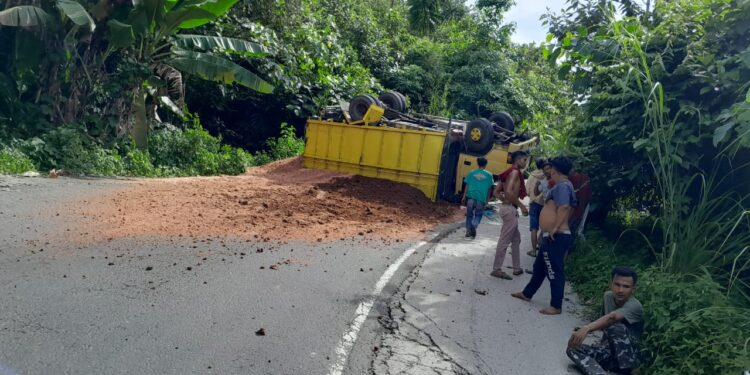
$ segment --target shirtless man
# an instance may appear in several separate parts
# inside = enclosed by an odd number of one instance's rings
[[[528,301],[534,296],[546,277],[550,281],[551,293],[551,305],[539,311],[544,315],[556,315],[561,313],[565,282],[564,267],[565,253],[572,242],[572,237],[568,222],[570,216],[576,204],[574,189],[567,176],[571,169],[572,163],[568,158],[558,157],[548,160],[552,168],[551,175],[551,180],[555,182],[545,199],[545,204],[540,215],[540,228],[542,232],[542,238],[541,249],[534,262],[532,278],[522,292],[512,293],[513,297]]]
[[[516,151],[511,154],[512,165],[500,175],[500,182],[496,188],[494,194],[502,203],[499,212],[502,222],[501,233],[496,248],[496,253],[492,271],[490,275],[496,277],[508,280],[513,278],[505,273],[502,268],[509,244],[510,245],[513,268],[513,274],[517,276],[523,274],[520,264],[520,245],[521,239],[518,227],[518,209],[520,208],[524,216],[528,216],[528,208],[520,201],[527,196],[521,170],[527,165],[528,155],[525,151]]]

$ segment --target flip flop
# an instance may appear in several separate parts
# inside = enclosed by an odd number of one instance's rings
[[[513,273],[514,276],[522,275],[524,272],[523,270],[519,269],[520,270],[515,270]]]
[[[490,274],[491,276],[507,280],[512,280],[512,277],[511,277],[504,272],[500,270],[495,270]]]
[[[511,294],[512,297],[520,299],[524,301],[528,302],[531,300],[522,293],[524,292],[517,292]]]

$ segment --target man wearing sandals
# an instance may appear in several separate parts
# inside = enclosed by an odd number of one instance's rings
[[[555,182],[545,199],[545,204],[540,215],[540,228],[542,232],[541,248],[534,262],[532,278],[522,292],[513,293],[511,296],[527,301],[532,298],[544,281],[545,277],[549,280],[551,289],[551,302],[549,306],[541,310],[541,314],[556,315],[561,313],[565,285],[564,262],[565,254],[572,242],[572,237],[568,222],[573,209],[576,205],[576,199],[573,187],[567,176],[571,169],[572,163],[568,158],[556,157],[548,160],[552,167],[551,180]]]
[[[511,153],[511,166],[500,175],[500,180],[493,194],[500,199],[501,203],[499,214],[502,220],[501,234],[497,244],[492,276],[508,280],[513,279],[502,270],[503,265],[508,246],[510,245],[514,275],[521,275],[523,271],[520,266],[520,245],[521,239],[518,227],[518,209],[520,208],[524,216],[528,216],[528,210],[521,200],[527,196],[521,170],[526,166],[528,159],[528,154],[522,150]]]
[[[566,354],[585,375],[606,375],[608,370],[628,374],[640,365],[641,356],[639,342],[644,326],[642,305],[633,295],[638,276],[635,271],[627,267],[615,267],[612,271],[610,290],[604,293],[604,316],[595,321],[580,328],[570,337]],[[605,334],[598,345],[583,345],[588,333],[601,330]]]

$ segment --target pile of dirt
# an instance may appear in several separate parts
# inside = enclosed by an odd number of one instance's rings
[[[313,241],[327,241],[362,236],[402,239],[417,238],[435,225],[457,220],[461,214],[457,208],[448,204],[431,202],[418,190],[410,186],[385,180],[345,175],[319,170],[303,169],[301,158],[294,158],[251,169],[245,174],[238,176],[140,180],[125,189],[87,201],[85,205],[76,205],[75,211],[84,219],[77,223],[85,225],[86,233],[95,233],[100,240],[134,236],[183,236],[187,237],[228,236],[265,241],[291,239]]]

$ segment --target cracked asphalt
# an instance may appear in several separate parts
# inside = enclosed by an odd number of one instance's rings
[[[559,316],[545,316],[537,312],[549,302],[549,285],[545,283],[530,304],[513,298],[509,294],[523,289],[531,275],[527,274],[516,277],[511,281],[501,280],[490,276],[500,224],[486,219],[480,227],[477,239],[472,241],[464,239],[462,230],[455,231],[434,246],[424,260],[402,284],[388,306],[388,314],[379,320],[386,331],[382,334],[379,349],[373,364],[373,372],[379,375],[402,374],[423,375],[474,374],[576,374],[564,352],[569,337],[574,328],[581,325],[582,310],[570,288],[566,287],[564,313]],[[520,218],[522,238],[522,267],[530,270],[534,259],[525,254],[528,249],[528,218]],[[506,266],[511,263],[510,253],[506,258]]]

